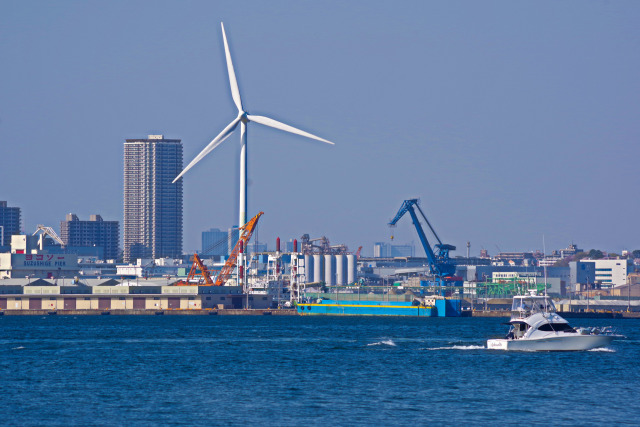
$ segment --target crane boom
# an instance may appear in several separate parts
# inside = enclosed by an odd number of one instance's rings
[[[242,241],[242,247],[247,248],[247,243],[250,239],[257,225],[259,219],[265,212],[260,212],[239,229],[242,229],[239,239],[225,264],[218,275],[214,284],[216,286],[220,286],[224,285],[231,275],[236,265],[238,255]]]
[[[192,279],[196,276],[197,268],[199,268],[202,276],[206,285],[212,285],[213,281],[207,268],[202,262],[198,255],[194,253],[194,263],[193,263],[187,280]]]
[[[212,286],[214,283],[212,279],[209,271],[200,258],[196,253],[193,257],[193,262],[189,273],[186,281],[180,281],[174,284],[177,286],[190,286],[195,285]],[[202,282],[196,283],[193,281],[198,273],[198,269],[202,278]]]
[[[50,237],[64,248],[65,247],[65,243],[64,242],[51,227],[45,226],[41,224],[38,224],[36,230],[33,234],[34,236],[40,232],[41,232],[42,235],[46,235],[50,236]]]
[[[359,246],[359,247],[355,254],[356,259],[358,259],[359,261],[360,257],[361,251],[363,247],[361,246]]]

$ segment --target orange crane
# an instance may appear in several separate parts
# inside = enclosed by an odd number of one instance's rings
[[[210,286],[214,284],[209,271],[202,261],[196,253],[193,257],[193,262],[189,273],[186,282],[181,280],[174,285],[178,286],[201,285]],[[201,281],[195,282],[193,281],[198,272],[198,268],[202,277]]]
[[[223,286],[229,278],[236,266],[238,256],[241,242],[245,249],[247,244],[256,228],[258,220],[265,212],[261,212],[240,228],[242,232],[239,239],[222,269],[219,273],[215,282],[211,277],[211,273],[203,263],[197,254],[194,254],[192,266],[189,273],[186,281],[175,282],[175,286]],[[194,283],[194,279],[198,273],[199,269],[202,279]]]
[[[245,226],[240,227],[241,233],[239,239],[229,257],[217,277],[214,286],[220,286],[224,285],[231,275],[236,266],[238,255],[240,250],[241,242],[245,252],[249,241],[257,225],[259,219],[265,212],[260,212],[244,225]]]
[[[264,212],[260,213],[247,222],[244,226],[239,228],[242,231],[238,241],[235,246],[225,264],[217,276],[214,282],[208,269],[202,262],[198,255],[194,254],[193,259],[193,263],[186,281],[180,281],[174,284],[177,286],[223,286],[229,278],[236,266],[241,243],[245,249],[257,225],[257,222]],[[198,268],[202,277],[202,282],[195,283],[193,280],[198,272]]]

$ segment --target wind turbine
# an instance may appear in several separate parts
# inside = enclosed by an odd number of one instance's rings
[[[228,73],[233,101],[237,108],[238,112],[237,117],[226,126],[188,165],[173,181],[174,183],[184,175],[191,168],[228,138],[235,129],[240,125],[240,139],[241,143],[240,166],[240,193],[239,226],[243,226],[246,222],[247,216],[247,126],[249,122],[253,122],[284,131],[320,141],[333,145],[335,143],[267,117],[254,115],[250,115],[243,107],[239,89],[230,53],[226,35],[223,23],[221,23]]]

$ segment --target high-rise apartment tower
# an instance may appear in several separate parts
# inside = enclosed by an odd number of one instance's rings
[[[98,246],[103,248],[103,259],[117,259],[118,255],[119,239],[119,225],[118,221],[104,221],[100,215],[90,215],[90,220],[86,221],[80,220],[77,215],[69,212],[66,216],[65,221],[61,221],[60,227],[61,233],[60,237],[67,247],[94,247]]]
[[[6,201],[0,201],[0,246],[11,246],[11,236],[15,234],[20,234],[21,218],[21,211],[19,207],[8,207]]]
[[[178,257],[182,255],[183,209],[182,178],[173,185],[172,181],[182,170],[183,157],[181,140],[171,139],[164,139],[163,135],[149,135],[148,139],[126,139],[124,151],[124,262],[131,262],[138,258]]]
[[[216,228],[211,228],[210,230],[202,232],[202,250],[200,255],[205,256],[215,255],[217,256],[221,255],[225,256],[229,254],[228,246],[227,242],[229,237],[228,233]]]

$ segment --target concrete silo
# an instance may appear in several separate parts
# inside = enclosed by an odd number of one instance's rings
[[[345,286],[347,283],[347,264],[345,255],[335,255],[335,260],[336,268],[335,266],[336,278],[336,285],[341,286]]]
[[[324,272],[325,270],[324,278],[325,284],[331,286],[335,285],[335,265],[334,260],[332,255],[324,255]]]
[[[313,256],[313,269],[314,273],[313,278],[313,282],[320,282],[324,281],[323,255],[315,254]]]
[[[349,284],[353,284],[357,279],[357,260],[355,255],[351,254],[350,254],[346,256],[347,258],[347,283]]]
[[[310,255],[304,255],[305,269],[305,282],[311,282],[315,279],[314,278],[313,257]]]

